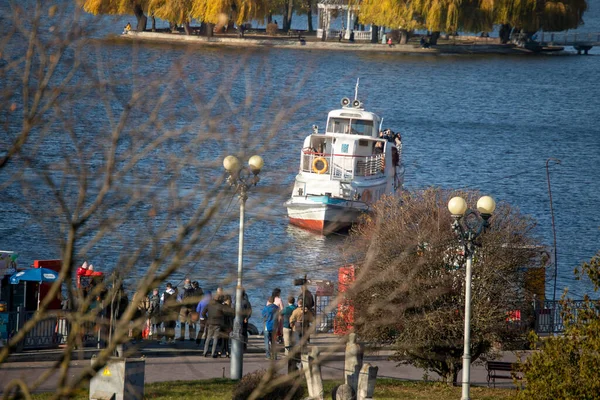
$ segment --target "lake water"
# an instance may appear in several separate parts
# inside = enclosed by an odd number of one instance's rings
[[[298,166],[300,148],[313,123],[324,127],[328,110],[338,107],[340,98],[353,95],[356,78],[360,78],[359,96],[368,109],[384,117],[384,126],[403,132],[406,187],[412,189],[434,186],[449,188],[477,188],[501,201],[515,205],[538,220],[537,234],[551,247],[552,231],[545,163],[550,157],[562,160],[560,165],[551,164],[551,178],[556,220],[559,292],[568,287],[575,298],[590,290],[590,284],[574,280],[573,268],[596,253],[600,239],[600,127],[597,120],[600,107],[600,48],[593,49],[591,56],[474,56],[378,54],[274,49],[251,50],[173,45],[105,43],[93,57],[110,61],[123,68],[110,73],[124,79],[124,88],[150,76],[168,76],[180,61],[189,80],[180,87],[210,93],[212,87],[205,82],[208,73],[216,86],[233,75],[231,94],[235,102],[245,97],[247,81],[266,91],[256,104],[253,119],[270,120],[276,111],[269,107],[272,101],[290,96],[303,103],[277,135],[278,150],[264,155],[266,163],[258,188],[277,188],[266,205],[254,200],[251,193],[247,206],[246,253],[246,284],[258,304],[276,285],[290,292],[293,278],[306,274],[313,279],[336,279],[338,267],[346,261],[341,251],[344,235],[323,237],[289,226],[282,202],[289,194]],[[0,201],[3,223],[0,227],[0,249],[20,252],[20,263],[26,265],[34,260],[60,257],[52,228],[41,229],[20,204]],[[188,273],[207,287],[215,287],[223,278],[235,274],[237,255],[237,203],[233,201],[215,222],[209,243],[212,260],[187,266],[172,278],[176,282]],[[105,135],[93,98],[87,98],[76,111],[78,130],[93,135]],[[87,256],[97,267],[109,269],[118,262],[119,254],[125,249],[116,240],[93,247]],[[585,32],[600,31],[600,11],[596,7],[587,14]],[[119,32],[128,18],[106,18],[101,33]],[[233,151],[241,146],[234,135],[224,134],[217,144]],[[181,123],[198,117],[175,97],[172,103],[180,107]],[[551,270],[547,273],[547,295],[551,297],[554,276]],[[17,198],[19,194],[10,190],[0,194],[0,199]],[[136,115],[132,124],[144,123],[145,115]],[[65,149],[48,148],[48,158]],[[260,121],[254,121],[252,131],[261,131]],[[140,266],[137,273],[141,276],[145,268]],[[242,73],[232,75],[240,66]],[[190,182],[198,177],[191,173]]]

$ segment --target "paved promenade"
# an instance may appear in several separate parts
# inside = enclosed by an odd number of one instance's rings
[[[193,341],[188,340],[170,345],[160,345],[155,341],[144,341],[138,346],[139,354],[145,357],[145,383],[183,380],[198,380],[216,378],[230,378],[230,359],[223,357],[215,359],[202,357],[202,352]],[[53,363],[61,354],[60,350],[38,351],[13,355],[7,363],[0,365],[0,395],[3,391],[3,387],[12,379],[19,378],[30,384],[37,380]],[[311,341],[313,346],[318,346],[327,357],[322,367],[323,379],[343,379],[344,357],[344,348],[340,338],[331,334],[318,334]],[[364,361],[379,367],[378,377],[386,377],[407,380],[423,380],[424,371],[415,367],[404,365],[397,366],[397,362],[389,361],[388,357],[393,353],[389,350],[365,353]],[[268,367],[271,361],[265,358],[263,336],[250,336],[248,352],[244,355],[243,374]],[[72,362],[70,376],[74,376],[90,363],[89,358],[96,352],[92,348],[75,354],[82,359]],[[473,365],[471,373],[471,378],[474,385],[486,385],[487,373],[483,365]],[[53,391],[56,385],[56,377],[50,377],[35,392]],[[288,368],[282,352],[277,365],[281,373],[285,373]],[[507,352],[502,359],[506,361],[515,361],[515,354]],[[511,386],[510,381],[503,381],[496,386]],[[431,380],[437,377],[430,375]]]

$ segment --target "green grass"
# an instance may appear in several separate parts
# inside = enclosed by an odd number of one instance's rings
[[[154,383],[145,386],[145,399],[168,400],[219,400],[230,399],[236,382],[228,379],[213,379],[197,381],[177,381]],[[374,399],[383,400],[394,400],[398,399],[415,400],[435,400],[458,399],[461,395],[461,387],[450,387],[442,383],[409,382],[387,379],[378,379],[375,392]],[[516,394],[516,390],[478,387],[471,387],[471,400],[496,400],[511,399]],[[324,381],[325,398],[329,400],[333,388],[343,382],[337,381]],[[89,399],[87,390],[80,392],[72,398],[84,400]],[[40,400],[50,399],[52,395],[49,393],[33,395],[33,399]]]

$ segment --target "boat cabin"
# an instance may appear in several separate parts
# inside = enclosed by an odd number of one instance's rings
[[[379,128],[381,120],[376,114],[355,108],[345,107],[338,110],[334,110],[329,113],[326,129],[324,133],[315,133],[309,136],[305,140],[301,165],[301,171],[321,175],[330,175],[333,180],[351,180],[356,177],[375,178],[381,178],[386,173],[386,153],[392,161],[387,168],[394,168],[399,162],[399,151],[394,144],[385,139],[379,137]]]
[[[349,109],[334,110],[330,112],[328,118],[326,133],[336,133],[357,135],[366,136],[377,138],[380,122],[380,118],[375,114],[360,110],[347,108]]]

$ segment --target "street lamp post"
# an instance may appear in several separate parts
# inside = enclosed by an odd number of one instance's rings
[[[242,295],[243,289],[242,285],[243,269],[244,222],[245,214],[245,203],[248,197],[248,191],[251,186],[255,186],[260,180],[258,176],[264,164],[263,159],[257,155],[252,156],[249,160],[249,167],[243,169],[238,159],[234,156],[230,155],[223,160],[223,165],[229,176],[226,181],[235,189],[239,196],[240,200],[240,212],[237,279],[235,310],[235,316],[232,337],[232,346],[230,370],[231,379],[238,380],[242,378],[243,366],[243,342],[244,338],[242,334]]]
[[[465,200],[460,197],[455,197],[450,200],[448,204],[448,208],[454,219],[452,227],[463,247],[466,258],[465,287],[465,308],[464,331],[464,346],[462,376],[462,393],[461,400],[470,400],[470,366],[471,362],[470,343],[471,297],[472,275],[472,264],[473,254],[476,246],[475,239],[484,232],[489,225],[488,221],[496,206],[495,201],[489,196],[482,196],[477,203],[477,207],[478,213],[468,208]]]

